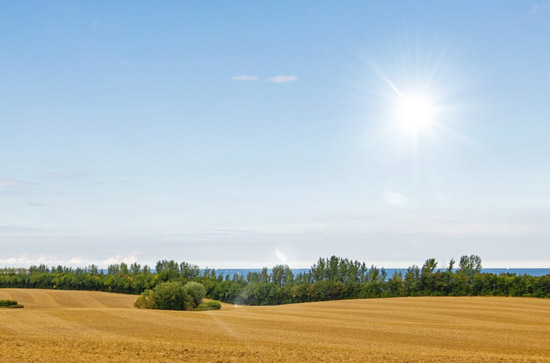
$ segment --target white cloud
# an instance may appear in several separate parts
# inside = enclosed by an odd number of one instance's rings
[[[239,75],[231,78],[232,80],[241,81],[255,81],[259,78],[257,76],[243,75]]]
[[[401,207],[406,206],[409,200],[406,196],[400,193],[393,191],[388,191],[384,193],[384,198],[386,202],[392,205]]]
[[[4,259],[0,258],[0,267],[28,267],[32,265],[36,265],[43,264],[49,266],[54,266],[61,265],[65,266],[82,267],[89,266],[93,264],[105,267],[112,264],[119,264],[123,262],[129,265],[137,261],[137,254],[133,252],[127,256],[119,255],[114,255],[104,260],[90,259],[80,256],[75,256],[69,259],[65,258],[61,258],[57,255],[53,254],[54,255],[43,254],[31,256],[24,254],[18,256],[8,257]]]
[[[279,75],[268,79],[269,82],[276,83],[288,83],[293,82],[299,79],[297,76],[291,75]]]
[[[86,265],[86,260],[83,258],[79,256],[76,256],[67,261],[68,264],[82,266]]]
[[[9,266],[15,265],[20,266],[25,266],[27,267],[31,265],[40,264],[56,264],[56,262],[59,262],[57,256],[48,256],[42,254],[35,258],[31,258],[26,255],[21,255],[17,257],[12,257],[5,259],[0,259],[0,263]]]
[[[288,260],[288,256],[283,253],[277,248],[275,252],[276,255],[279,260],[284,264],[286,264]]]
[[[137,260],[137,256],[135,252],[131,252],[128,256],[125,257],[121,255],[115,255],[110,257],[102,262],[106,265],[115,264],[119,264],[123,262],[127,264],[132,264],[136,262]]]
[[[11,179],[1,178],[0,179],[0,187],[6,187],[19,185],[22,183]]]

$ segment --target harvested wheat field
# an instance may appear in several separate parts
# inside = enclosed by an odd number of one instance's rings
[[[137,296],[96,292],[12,289],[0,289],[0,299],[14,299],[25,305],[24,309],[0,309],[0,361],[11,362],[83,361],[122,362],[148,361],[163,362],[209,361],[222,362],[251,361],[281,361],[298,362],[309,361],[484,362],[524,362],[550,361],[550,300],[521,298],[477,297],[433,297],[353,300],[264,307],[235,307],[225,304],[220,311],[186,312],[138,310],[131,307]]]

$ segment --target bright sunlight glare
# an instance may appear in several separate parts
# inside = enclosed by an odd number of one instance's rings
[[[435,109],[432,100],[427,95],[419,93],[413,93],[415,94],[404,95],[400,95],[397,106],[397,113],[396,115],[399,128],[405,131],[416,132],[434,123]]]

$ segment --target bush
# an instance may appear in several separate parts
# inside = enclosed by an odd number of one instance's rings
[[[217,310],[221,309],[221,305],[220,302],[214,300],[206,303],[202,303],[197,306],[194,310],[199,311],[213,310]]]
[[[193,300],[194,306],[199,306],[201,303],[206,294],[206,291],[204,287],[201,283],[191,281],[187,283],[184,287],[189,295],[191,296]]]
[[[25,307],[23,305],[19,305],[16,300],[0,300],[0,308],[21,308]]]
[[[171,310],[190,310],[193,306],[193,300],[186,290],[180,282],[165,282],[156,286],[154,290],[154,304],[156,309]]]
[[[151,290],[146,290],[140,295],[134,304],[135,308],[146,309],[154,309],[155,307],[155,295],[153,291]]]
[[[148,290],[142,293],[133,305],[137,308],[171,310],[191,310],[193,307],[193,299],[187,292],[187,291],[180,282],[165,282],[156,286],[154,290]]]
[[[208,306],[213,309],[217,310],[221,309],[221,303],[217,301],[213,300],[208,302],[207,301],[207,306]]]

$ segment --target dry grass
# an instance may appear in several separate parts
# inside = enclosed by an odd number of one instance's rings
[[[138,310],[131,308],[136,296],[95,292],[42,290],[0,289],[0,299],[14,299],[25,305],[24,309],[0,309],[0,361],[15,362],[79,361],[126,362],[144,361],[167,362],[199,361],[203,362],[272,361],[325,361],[468,362],[521,362],[550,361],[550,300],[519,298],[497,298],[437,297],[354,300],[265,307],[236,307],[224,305],[220,311],[194,312],[179,312]]]

